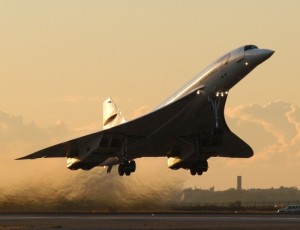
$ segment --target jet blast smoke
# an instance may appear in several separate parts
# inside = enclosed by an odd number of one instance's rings
[[[62,181],[55,183],[53,179],[48,181],[49,175],[46,179],[40,178],[33,182],[25,181],[10,187],[5,187],[1,189],[0,202],[0,211],[5,212],[28,212],[51,211],[64,211],[68,212],[81,211],[136,211],[171,210],[179,196],[182,188],[183,180],[175,180],[168,176],[164,179],[154,173],[152,176],[157,179],[146,180],[150,176],[141,174],[136,176],[126,177],[120,177],[115,171],[110,175],[106,174],[105,170],[97,168],[90,172],[80,171],[68,176]]]

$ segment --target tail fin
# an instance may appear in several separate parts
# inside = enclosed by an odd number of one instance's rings
[[[126,122],[126,120],[112,99],[112,98],[108,97],[103,103],[103,129],[107,129],[115,126]]]

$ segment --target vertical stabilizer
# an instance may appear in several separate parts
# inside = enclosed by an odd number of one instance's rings
[[[115,126],[126,122],[126,120],[112,99],[112,98],[108,97],[103,103],[103,129],[107,129]]]

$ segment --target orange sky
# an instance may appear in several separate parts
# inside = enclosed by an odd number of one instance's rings
[[[255,149],[255,157],[246,160],[209,159],[210,170],[201,177],[191,177],[187,171],[174,171],[167,169],[166,159],[139,160],[138,169],[132,180],[146,177],[150,185],[163,175],[165,179],[175,181],[179,177],[184,187],[195,186],[206,188],[214,186],[218,189],[224,189],[235,186],[237,174],[244,176],[244,188],[259,187],[300,186],[298,178],[300,173],[300,104],[298,62],[300,58],[300,1],[234,1],[181,1],[177,0],[153,1],[36,1],[0,1],[0,93],[0,132],[1,160],[0,177],[2,186],[8,187],[22,182],[37,181],[47,178],[52,181],[50,173],[65,180],[80,174],[82,178],[85,174],[66,170],[64,160],[43,160],[16,162],[13,159],[44,147],[101,129],[102,115],[102,101],[108,96],[113,97],[126,117],[130,118],[150,110],[157,105],[210,63],[226,52],[245,44],[254,44],[262,48],[274,49],[276,53],[231,90],[226,108],[227,120],[231,129],[239,135]],[[153,172],[153,168],[162,170]]]

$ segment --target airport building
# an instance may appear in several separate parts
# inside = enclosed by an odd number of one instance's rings
[[[238,175],[236,188],[231,188],[227,190],[221,191],[216,191],[214,186],[209,189],[193,188],[188,188],[183,191],[181,197],[181,204],[186,205],[191,205],[220,204],[226,204],[239,202],[245,205],[253,206],[254,205],[275,205],[300,204],[300,191],[295,187],[284,187],[264,189],[255,188],[249,189],[242,189],[242,177]]]

